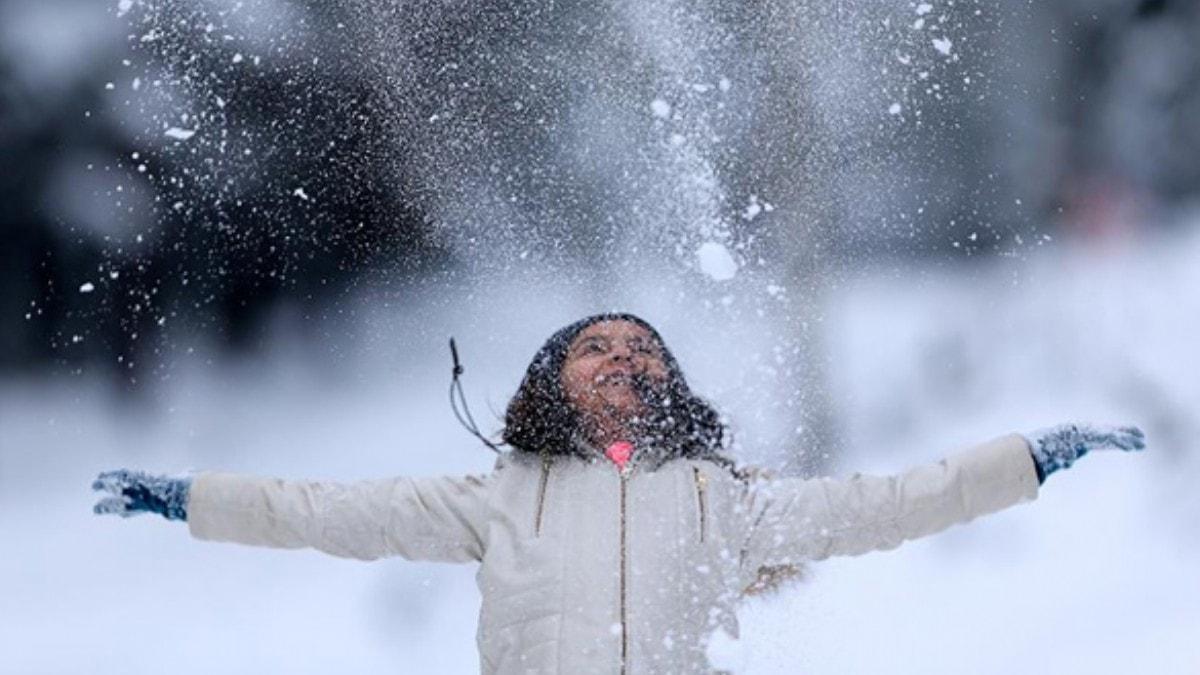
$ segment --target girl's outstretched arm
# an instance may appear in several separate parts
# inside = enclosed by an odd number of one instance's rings
[[[1041,481],[1050,473],[1067,465],[1090,450],[1107,449],[1138,450],[1144,447],[1143,435],[1134,427],[1097,427],[1085,425],[1063,425],[1025,435],[1009,434],[934,463],[892,476],[855,475],[846,480],[781,478],[749,486],[745,499],[750,524],[743,550],[744,567],[751,578],[761,566],[781,565],[894,548],[907,540],[914,539],[1036,497]]]
[[[171,519],[187,520],[190,532],[195,538],[281,548],[313,548],[338,556],[369,560],[390,556],[423,560],[463,562],[482,559],[489,476],[412,478],[402,477],[346,483],[322,481],[290,481],[233,474],[205,472],[184,480],[119,469],[101,474],[92,487],[114,494],[95,505],[95,512],[127,516],[142,512],[157,512]]]

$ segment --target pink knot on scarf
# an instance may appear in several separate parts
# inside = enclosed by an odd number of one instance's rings
[[[605,456],[613,462],[617,467],[619,471],[623,471],[625,466],[632,456],[634,447],[629,441],[617,441],[608,446],[605,452]]]

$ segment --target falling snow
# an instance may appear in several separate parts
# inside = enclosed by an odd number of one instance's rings
[[[491,461],[466,452],[425,452],[445,441],[444,371],[431,376],[448,332],[467,337],[468,369],[488,405],[510,392],[532,346],[553,327],[595,308],[632,305],[683,338],[690,371],[729,417],[738,456],[808,472],[930,459],[939,448],[1061,411],[1129,407],[1189,438],[1191,342],[1161,328],[1180,318],[1178,288],[1193,288],[1197,245],[1149,244],[1149,232],[1183,229],[1152,218],[1166,202],[1152,187],[1163,176],[1180,195],[1195,162],[1168,164],[1164,104],[1189,112],[1187,75],[1196,71],[1181,3],[1145,3],[1134,12],[1091,12],[1081,3],[873,3],[788,5],[784,22],[761,5],[551,4],[515,17],[426,3],[353,2],[330,12],[305,3],[116,0],[83,15],[87,3],[27,3],[5,13],[13,99],[50,95],[16,121],[42,147],[61,117],[84,142],[46,156],[34,213],[54,210],[41,240],[64,243],[21,276],[9,314],[19,333],[86,385],[32,404],[21,381],[2,389],[4,409],[24,405],[12,447],[55,450],[13,454],[56,486],[71,451],[81,463],[140,456],[153,464],[231,462],[223,447],[247,447],[245,463],[319,474],[486,470]],[[840,567],[773,605],[741,642],[718,630],[709,655],[736,672],[847,672],[846,661],[880,659],[857,672],[894,672],[887,660],[911,652],[954,659],[1006,656],[982,631],[939,625],[933,605],[973,597],[972,615],[1064,671],[1109,649],[1140,665],[1195,633],[1195,593],[1163,593],[1162,578],[1188,578],[1179,531],[1162,524],[1195,500],[1169,480],[1178,465],[1143,475],[1095,463],[1047,496],[1066,508],[1036,511],[929,546]],[[258,584],[209,584],[222,603],[118,561],[157,559],[162,541],[59,526],[79,496],[65,487],[29,501],[5,491],[4,511],[48,544],[0,560],[17,597],[57,597],[54,579],[78,590],[77,607],[102,607],[117,586],[127,609],[183,594],[204,639],[178,670],[236,671],[241,656],[293,655],[305,603],[331,613],[326,643],[357,672],[396,670],[469,672],[476,666],[460,616],[475,596],[469,572],[331,570],[327,589],[283,612]],[[127,612],[127,621],[96,624],[83,656],[48,650],[46,658],[90,658],[93,669],[117,673],[142,648],[167,661],[170,641],[153,641],[155,612]],[[1069,626],[1112,589],[1132,620],[1057,635],[1061,648],[1045,651],[1041,632],[1019,629],[1030,611]],[[1096,521],[1136,542],[1150,574],[1049,581],[1113,556]],[[55,603],[32,603],[4,626],[19,644],[55,644]],[[112,416],[106,378],[112,370],[133,391],[151,381],[156,414]],[[270,557],[256,573],[308,589],[313,560]],[[980,586],[960,558],[966,549],[1012,568]],[[1061,148],[1092,148],[1106,161],[1081,168]],[[170,555],[180,578],[206,578],[205,565]],[[868,633],[899,647],[855,650],[855,638]],[[80,542],[104,554],[104,565],[79,565]],[[281,618],[285,628],[259,632],[226,629]],[[1090,378],[1047,377],[1064,362]],[[1070,89],[1061,79],[1078,71],[1091,90]],[[348,448],[335,467],[318,448]],[[1044,51],[1053,72],[1025,67]],[[404,409],[403,444],[388,436]],[[1100,34],[1110,57],[1087,52]],[[1167,611],[1144,600],[1178,597]],[[382,628],[360,630],[363,613]],[[776,642],[784,657],[760,656]]]
[[[696,253],[701,271],[716,281],[726,281],[734,278],[738,269],[738,265],[726,247],[718,242],[709,241],[702,244],[698,249]]]

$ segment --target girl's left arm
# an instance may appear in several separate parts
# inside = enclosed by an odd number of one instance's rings
[[[414,560],[457,562],[478,561],[483,556],[490,474],[478,476],[400,477],[342,483],[327,481],[298,481],[227,473],[205,472],[189,477],[158,476],[139,471],[117,470],[100,474],[92,488],[112,494],[94,506],[95,513],[128,516],[149,512],[185,522],[194,538],[280,548],[314,548],[333,555],[370,560],[394,555]]]
[[[1047,456],[1082,455],[1089,449],[1142,449],[1141,432],[1129,427],[1100,429],[1118,434],[1083,434],[1079,429],[1097,429],[1083,425],[1064,425],[1026,435],[1012,434],[981,444],[940,461],[891,476],[855,475],[845,480],[784,478],[749,485],[744,498],[750,523],[742,552],[744,566],[752,576],[761,566],[779,565],[894,548],[903,543],[1037,497],[1040,483],[1053,470],[1071,462],[1048,463]]]
[[[197,539],[282,548],[313,548],[336,556],[370,560],[394,555],[413,560],[452,562],[478,561],[482,558],[490,475],[414,477],[401,476],[345,483],[328,481],[292,480],[205,471],[196,476],[191,487],[187,509],[188,530]]]

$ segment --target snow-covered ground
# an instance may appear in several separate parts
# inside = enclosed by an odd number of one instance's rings
[[[1200,508],[1200,455],[1195,445],[1200,417],[1200,229],[1141,242],[1109,242],[1089,248],[1055,247],[1018,266],[1003,260],[975,269],[920,276],[909,272],[866,275],[843,290],[830,312],[836,396],[850,451],[838,461],[845,471],[891,472],[1008,429],[1029,429],[1066,419],[1129,421],[1145,426],[1150,450],[1141,456],[1091,455],[1068,471],[1050,476],[1037,501],[886,553],[832,560],[815,566],[809,583],[745,606],[742,645],[716,644],[717,654],[746,673],[1200,673]]]
[[[1200,218],[1178,232],[1089,246],[1064,241],[976,265],[930,270],[879,268],[858,273],[832,291],[821,317],[834,413],[841,441],[836,473],[895,471],[1000,433],[1076,419],[1140,423],[1148,432],[1150,451],[1140,456],[1097,455],[1048,480],[1038,501],[891,551],[813,565],[809,581],[744,607],[742,641],[715,643],[714,657],[742,673],[1013,673],[1200,673],[1200,500],[1195,489],[1200,457],[1193,447],[1200,404]],[[125,521],[91,516],[90,480],[99,470],[123,466],[159,471],[212,468],[296,477],[361,477],[486,471],[493,457],[454,424],[445,399],[449,368],[444,336],[455,333],[466,358],[467,387],[479,418],[501,409],[541,340],[560,324],[597,309],[586,289],[494,287],[449,299],[443,294],[387,308],[371,297],[330,324],[345,333],[336,348],[300,347],[286,337],[295,324],[282,312],[271,348],[239,363],[215,357],[200,343],[149,402],[120,402],[100,379],[0,382],[0,673],[170,673],[475,672],[475,568],[390,560],[366,564],[305,552],[262,550],[190,541],[183,526],[148,517]],[[761,448],[788,436],[780,424],[754,419],[755,398],[788,395],[788,382],[741,386],[772,346],[762,336],[783,329],[768,313],[748,312],[724,326],[710,321],[713,311],[737,317],[737,303],[677,302],[672,290],[657,296],[641,289],[604,300],[642,313],[662,327],[696,386],[729,413],[754,458],[777,456]]]

